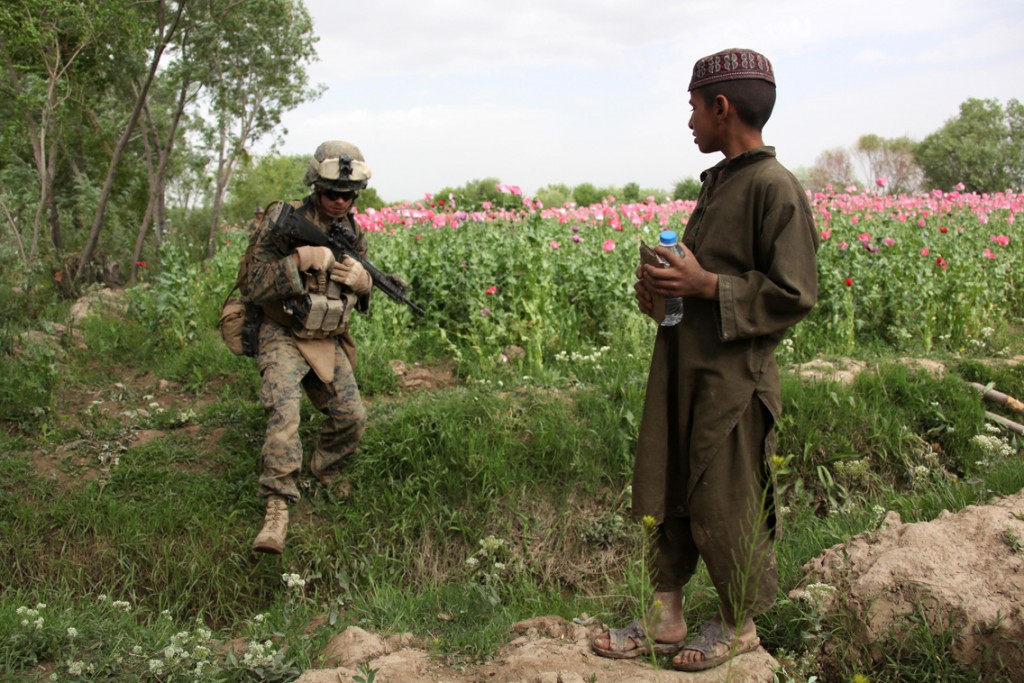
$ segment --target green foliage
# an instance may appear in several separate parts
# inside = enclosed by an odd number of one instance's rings
[[[915,155],[929,182],[934,187],[952,191],[961,182],[968,192],[990,193],[1024,189],[1024,104],[1015,99],[1009,100],[1004,108],[997,100],[971,98],[961,103],[959,114],[948,120],[942,128],[928,136],[916,146]]]
[[[513,206],[512,198],[498,189],[500,182],[497,178],[489,177],[482,179],[475,179],[460,187],[445,187],[434,194],[432,206],[449,210],[478,211],[485,210],[485,205],[500,208],[507,206]]]
[[[565,184],[550,184],[539,189],[534,197],[546,207],[562,207],[568,202],[572,201],[572,188]]]
[[[0,422],[16,423],[23,430],[29,430],[46,419],[52,407],[52,397],[59,381],[59,370],[54,349],[34,345],[30,342],[15,355],[5,351],[0,356]]]
[[[309,156],[293,155],[289,156],[277,155],[260,156],[253,164],[242,165],[237,171],[232,181],[229,198],[225,203],[224,216],[237,227],[242,228],[253,218],[256,207],[265,208],[271,201],[299,199],[309,194],[309,189],[302,181],[309,162]]]
[[[676,182],[673,188],[672,195],[672,199],[679,200],[696,200],[699,194],[701,186],[700,181],[694,178],[685,178]]]
[[[975,213],[968,203],[960,207],[940,204],[917,211],[888,211],[879,203],[877,214],[868,201],[862,210],[853,210],[836,196],[822,203],[819,215],[831,214],[818,223],[824,237],[819,252],[819,304],[798,330],[802,343],[826,353],[849,354],[862,347],[930,353],[939,350],[973,353],[999,353],[1019,332],[1014,323],[1024,317],[1024,300],[1015,294],[1024,284],[1016,260],[1019,252],[1005,247],[1024,239],[1006,210]]]
[[[579,206],[589,206],[601,203],[608,195],[607,191],[599,189],[591,183],[585,182],[574,187],[572,194],[573,201]]]

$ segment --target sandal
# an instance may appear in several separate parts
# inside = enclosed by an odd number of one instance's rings
[[[696,636],[681,648],[680,652],[691,651],[700,652],[705,656],[702,661],[682,662],[675,658],[670,662],[673,669],[690,672],[702,671],[716,667],[736,656],[757,649],[760,645],[760,640],[756,635],[750,640],[744,641],[740,635],[733,630],[725,628],[719,623],[708,621],[701,625]]]
[[[625,627],[618,629],[608,629],[609,643],[610,647],[606,649],[597,646],[595,641],[591,641],[591,648],[594,653],[600,656],[615,659],[629,659],[653,653],[657,655],[673,655],[681,650],[685,641],[673,643],[663,643],[654,641],[648,637],[644,628],[639,621],[635,620]],[[628,648],[631,640],[634,647]]]

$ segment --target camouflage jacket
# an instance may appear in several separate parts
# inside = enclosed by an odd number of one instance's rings
[[[300,245],[272,235],[271,227],[279,215],[284,203],[279,201],[270,205],[265,215],[250,237],[249,245],[243,259],[240,289],[249,300],[261,306],[266,316],[278,323],[288,325],[288,313],[283,310],[282,302],[289,298],[304,295],[308,290],[306,276],[298,270],[294,249]],[[315,205],[315,195],[310,195],[303,200],[289,202],[293,207],[301,210],[304,217],[326,233],[329,227],[320,217]],[[368,247],[364,232],[352,215],[339,219],[344,221],[357,237],[356,251],[365,259]],[[356,310],[365,313],[369,310],[370,294],[357,298]]]

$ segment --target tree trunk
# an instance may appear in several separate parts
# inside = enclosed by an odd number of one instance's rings
[[[155,48],[149,70],[124,131],[115,148],[114,153],[109,163],[107,173],[100,196],[94,218],[86,244],[81,255],[75,277],[76,282],[80,281],[92,258],[98,242],[104,219],[106,206],[112,193],[116,172],[140,117],[141,113],[161,60],[162,55],[180,22],[187,3],[180,3],[172,23]]]

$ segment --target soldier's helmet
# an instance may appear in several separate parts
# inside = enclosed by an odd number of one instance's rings
[[[335,140],[325,142],[317,147],[303,180],[306,185],[315,185],[320,189],[347,190],[361,190],[365,188],[371,176],[371,171],[358,147],[348,142]]]

